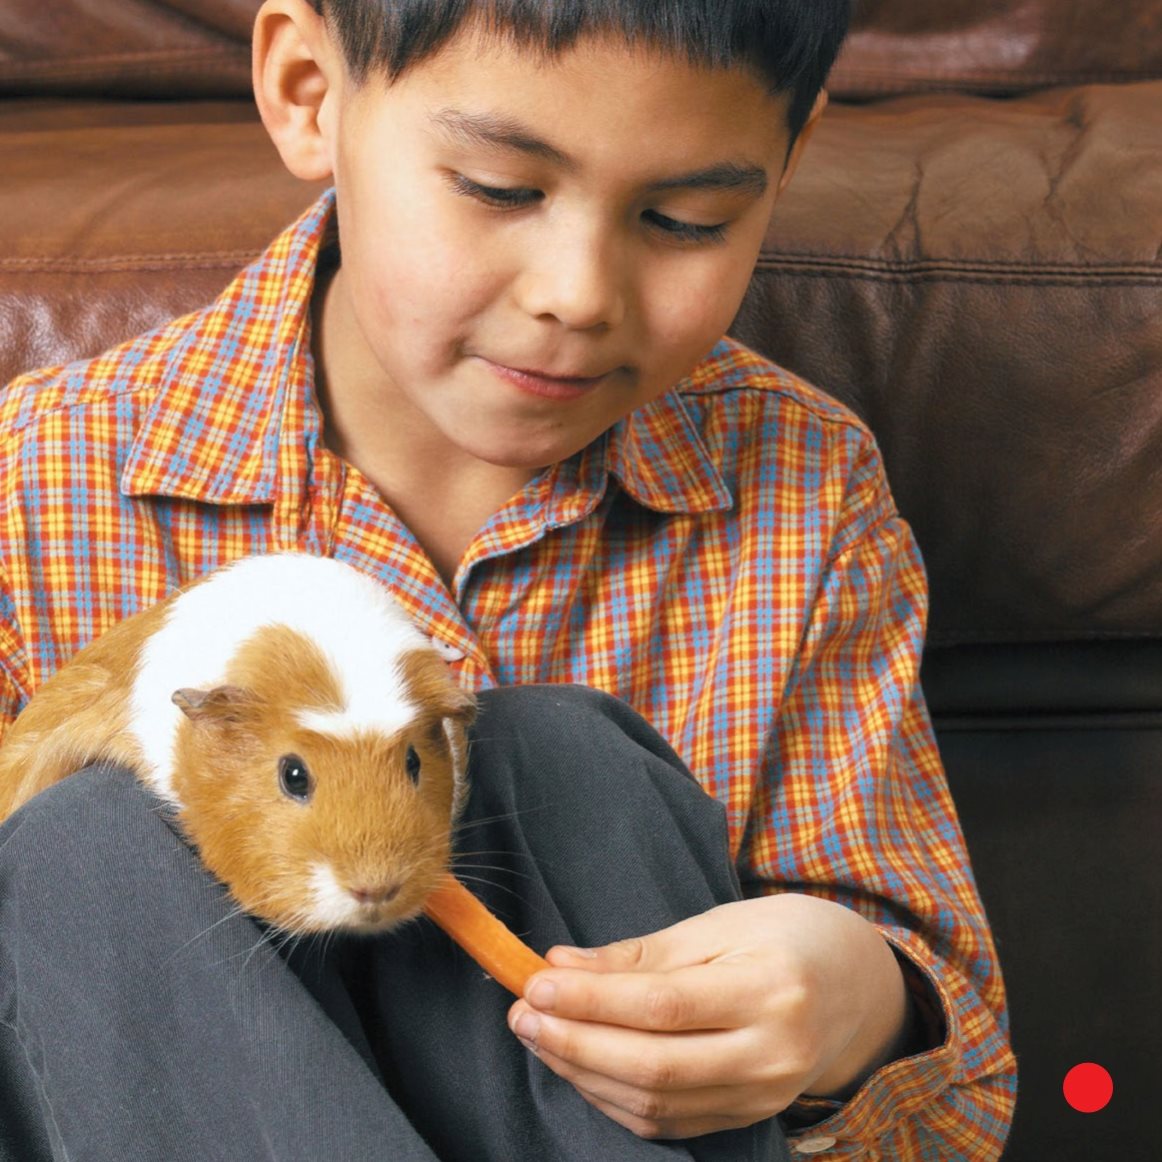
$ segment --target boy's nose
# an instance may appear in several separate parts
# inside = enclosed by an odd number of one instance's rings
[[[621,265],[612,247],[595,240],[588,239],[560,246],[551,246],[527,264],[519,282],[518,292],[524,312],[535,318],[553,318],[571,330],[613,329],[620,325],[624,318],[626,309],[626,290]]]

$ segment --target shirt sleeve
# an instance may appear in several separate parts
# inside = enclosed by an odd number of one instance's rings
[[[844,510],[775,728],[755,827],[741,868],[749,894],[801,891],[853,907],[874,924],[898,953],[910,991],[934,1043],[925,1052],[890,1063],[871,1076],[847,1103],[804,1098],[782,1115],[793,1146],[802,1154],[826,1159],[893,1160],[997,1159],[1001,1153],[1015,1104],[1016,1069],[1008,1038],[1008,1018],[1001,972],[918,681],[927,607],[926,577],[912,534],[892,505],[877,451],[870,441],[848,483]]]

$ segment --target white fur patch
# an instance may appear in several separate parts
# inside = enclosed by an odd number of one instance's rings
[[[359,694],[367,689],[366,685],[356,685],[355,697],[350,697],[344,690],[345,710],[332,712],[308,710],[298,712],[295,717],[303,727],[314,732],[343,738],[367,731],[390,736],[403,729],[415,717],[416,707],[408,701],[384,702],[361,698]]]
[[[241,559],[176,598],[163,624],[144,645],[132,695],[132,724],[144,757],[142,774],[162,797],[179,806],[172,784],[173,751],[182,714],[170,697],[179,688],[209,689],[224,683],[228,663],[239,647],[261,628],[279,624],[306,635],[322,651],[342,693],[344,708],[339,714],[315,714],[306,710],[301,717],[307,727],[340,735],[365,728],[392,735],[411,720],[417,708],[408,701],[397,659],[404,653],[430,645],[383,586],[342,562],[294,552]]]
[[[308,923],[318,922],[319,926],[328,929],[342,926],[356,919],[361,910],[353,896],[338,882],[329,864],[320,862],[313,865],[308,881],[307,901],[305,907]]]

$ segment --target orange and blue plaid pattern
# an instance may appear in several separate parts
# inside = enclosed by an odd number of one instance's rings
[[[909,967],[914,988],[930,987],[946,1036],[928,1052],[881,1068],[847,1104],[805,1098],[788,1111],[790,1124],[827,1158],[944,1160],[997,1158],[1011,1119],[1016,1083],[1002,979],[917,681],[926,610],[926,582],[913,540],[889,496],[877,448],[867,429],[843,407],[733,341],[723,340],[687,379],[573,457],[541,473],[478,532],[449,588],[370,482],[326,448],[313,387],[309,303],[321,246],[333,220],[333,193],[328,193],[208,307],[92,360],[23,376],[0,395],[0,725],[7,725],[46,676],[100,631],[210,569],[247,554],[293,549],[340,557],[384,582],[451,659],[466,687],[545,682],[590,684],[626,699],[661,731],[708,791],[725,803],[740,876],[748,894],[792,889],[842,901],[875,922]]]

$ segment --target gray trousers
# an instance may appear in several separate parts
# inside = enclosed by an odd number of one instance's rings
[[[94,766],[39,795],[0,828],[0,1159],[4,1162],[257,1162],[521,1162],[786,1160],[787,1148],[777,1120],[679,1142],[642,1141],[597,1111],[518,1043],[505,1024],[511,998],[425,918],[384,936],[311,939],[281,946],[251,918],[238,914],[167,820],[160,804],[125,771]],[[703,792],[662,739],[622,702],[579,686],[504,688],[484,694],[471,748],[470,797],[457,843],[456,867],[494,910],[541,952],[556,942],[590,946],[651,931],[740,896],[721,805]]]

